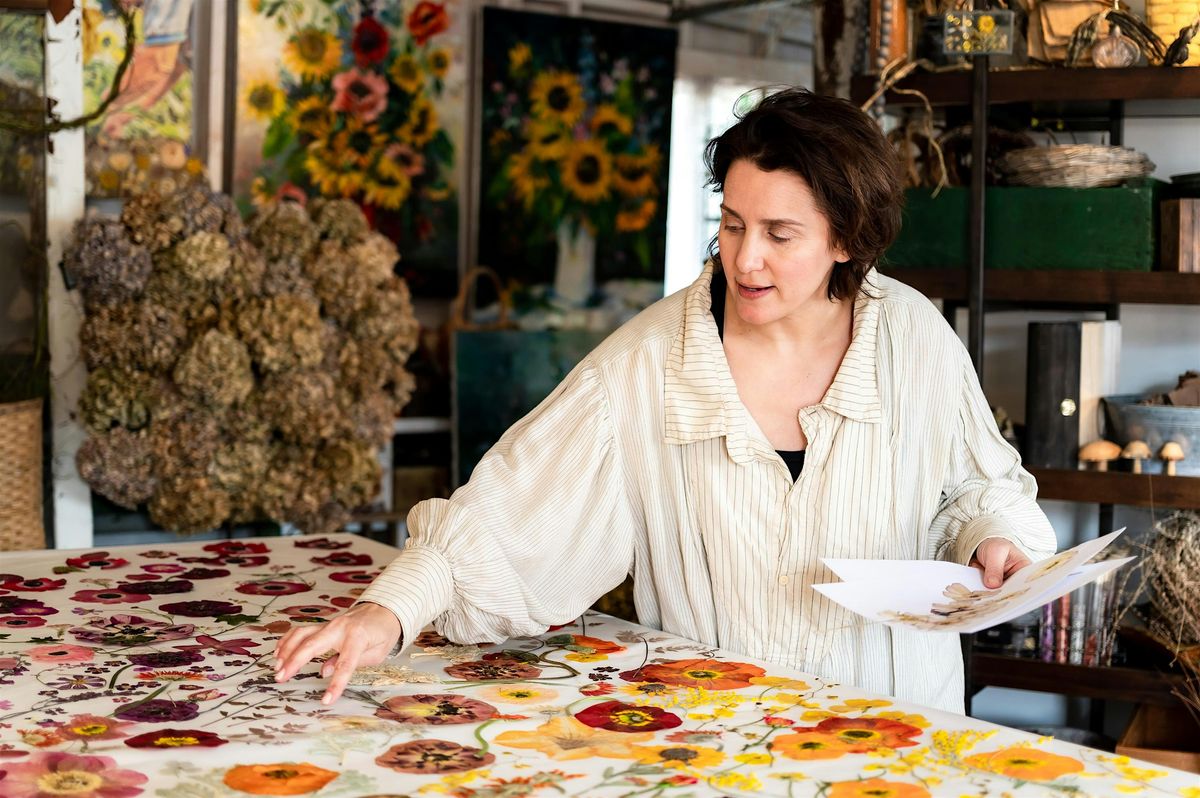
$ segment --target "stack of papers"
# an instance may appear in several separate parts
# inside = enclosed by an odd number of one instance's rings
[[[896,627],[921,630],[973,633],[1021,616],[1132,561],[1134,557],[1088,562],[1125,530],[1121,529],[1020,569],[996,589],[985,588],[979,568],[932,560],[872,560],[822,559],[843,582],[813,585],[815,589],[840,605],[868,619]]]

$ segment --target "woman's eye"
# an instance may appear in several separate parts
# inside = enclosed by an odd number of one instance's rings
[[[732,233],[741,232],[742,228],[736,225],[727,224],[724,229],[727,231]]]
[[[779,243],[786,243],[792,239],[788,237],[784,237],[777,235],[773,233],[768,233],[768,237],[773,241]]]

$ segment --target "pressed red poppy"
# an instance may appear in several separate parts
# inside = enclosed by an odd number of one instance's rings
[[[26,616],[0,616],[0,627],[14,629],[39,627],[45,625],[46,621],[42,617]]]
[[[424,46],[431,37],[448,29],[449,25],[449,19],[444,4],[430,2],[423,0],[416,5],[410,14],[407,21],[409,29],[418,46]]]
[[[383,60],[387,56],[389,47],[389,39],[387,31],[374,17],[369,15],[363,17],[356,26],[354,30],[351,46],[356,58],[361,65],[373,64]]]
[[[360,554],[349,552],[339,552],[322,557],[317,557],[311,558],[312,562],[320,565],[331,566],[349,567],[356,566],[369,566],[373,564],[373,560],[371,556],[367,554]]]
[[[145,593],[130,592],[110,588],[106,589],[77,591],[71,598],[72,601],[83,603],[113,604],[124,603],[134,603],[149,600],[150,595]]]
[[[254,554],[262,554],[269,553],[269,548],[266,544],[260,543],[246,543],[238,541],[223,541],[203,546],[203,550],[215,552],[222,556],[228,556]]]
[[[0,589],[12,591],[21,591],[38,592],[62,589],[66,583],[65,579],[36,578],[30,579],[23,579],[19,577],[15,577],[0,583]]]
[[[280,610],[280,612],[288,616],[311,617],[325,617],[333,615],[337,613],[337,608],[320,605],[295,605]]]
[[[679,717],[656,707],[628,704],[618,701],[607,701],[587,708],[574,715],[576,719],[588,726],[620,732],[645,732],[678,727],[682,722]]]
[[[236,588],[237,592],[253,595],[290,595],[308,591],[312,588],[305,583],[271,580],[269,581],[245,583]]]
[[[106,551],[92,552],[78,557],[68,558],[66,562],[68,566],[84,569],[88,568],[107,569],[119,568],[128,564],[128,560],[109,557]]]
[[[351,546],[352,542],[334,540],[327,537],[320,537],[312,539],[297,540],[293,545],[298,548],[311,549],[334,550],[347,548]]]
[[[204,747],[215,747],[226,744],[228,741],[211,732],[193,730],[163,729],[131,737],[125,740],[125,745],[136,748],[157,748]]]
[[[366,584],[372,582],[379,573],[378,571],[374,572],[360,571],[343,571],[330,574],[329,578],[333,581],[344,583],[349,583]]]

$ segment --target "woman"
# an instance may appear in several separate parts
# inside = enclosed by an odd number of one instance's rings
[[[632,572],[639,621],[691,639],[921,704],[962,712],[962,662],[957,634],[898,631],[864,621],[813,591],[811,584],[835,580],[818,558],[938,558],[981,566],[989,587],[1055,549],[1054,533],[1034,500],[1036,486],[997,431],[967,354],[953,331],[922,295],[872,270],[898,230],[902,197],[893,154],[872,120],[844,101],[793,88],[769,97],[708,146],[711,183],[724,195],[717,252],[692,286],[652,306],[590,353],[549,398],[507,432],[450,500],[428,500],[410,512],[408,548],[365,590],[360,603],[328,624],[290,631],[277,646],[277,680],[286,680],[322,651],[338,651],[321,669],[332,680],[323,701],[336,700],[356,665],[377,663],[431,620],[453,641],[497,641],[570,621]]]

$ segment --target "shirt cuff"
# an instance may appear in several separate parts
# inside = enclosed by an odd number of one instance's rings
[[[439,551],[426,546],[410,545],[367,587],[356,603],[374,603],[384,607],[396,615],[401,627],[402,635],[399,647],[393,650],[392,655],[400,653],[414,641],[424,627],[448,609],[453,593],[453,577],[449,562]]]
[[[1032,561],[1035,559],[1021,543],[1016,532],[1008,520],[996,515],[986,515],[972,519],[962,527],[952,546],[951,555],[954,562],[964,565],[968,565],[979,545],[988,538],[998,537],[1007,540],[1015,546]]]

